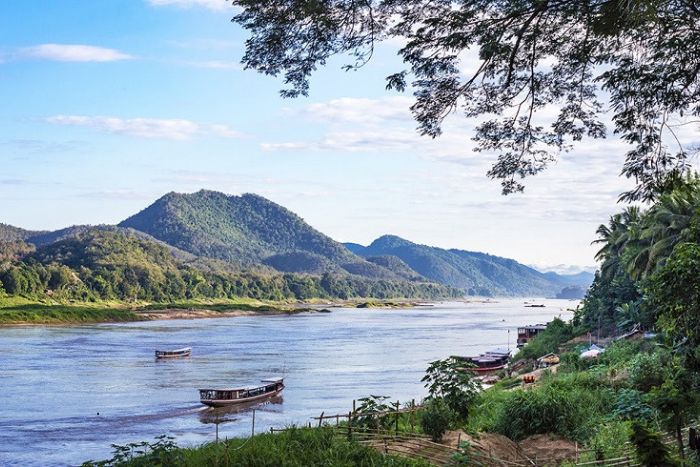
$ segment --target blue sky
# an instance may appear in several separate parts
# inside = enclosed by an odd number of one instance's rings
[[[408,109],[411,96],[385,93],[383,77],[402,68],[394,44],[382,45],[372,63],[357,72],[341,72],[342,60],[334,60],[313,77],[310,98],[287,100],[279,98],[280,81],[240,67],[246,33],[229,21],[235,11],[222,0],[36,0],[0,3],[0,222],[35,229],[52,229],[74,224],[116,223],[169,191],[190,192],[203,188],[235,194],[250,192],[261,194],[293,210],[318,229],[341,241],[367,243],[383,233],[393,233],[420,243],[489,252],[540,266],[569,265],[592,266],[594,228],[620,207],[615,204],[618,193],[629,185],[618,177],[625,148],[616,140],[588,142],[528,183],[525,194],[502,198],[499,185],[484,176],[495,155],[472,153],[471,131],[475,123],[455,116],[446,123],[444,136],[435,141],[418,137]]]

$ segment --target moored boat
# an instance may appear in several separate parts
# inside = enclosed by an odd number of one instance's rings
[[[183,348],[168,350],[155,350],[155,359],[162,359],[183,358],[191,356],[191,347],[183,347]]]
[[[280,394],[284,388],[283,378],[261,380],[262,385],[253,387],[221,388],[209,388],[199,389],[201,403],[211,407],[220,407],[251,402],[257,402],[272,398]]]
[[[510,358],[510,351],[506,349],[497,349],[478,355],[480,356],[453,356],[453,358],[462,361],[471,365],[470,367],[464,369],[479,374],[485,374],[504,369]]]

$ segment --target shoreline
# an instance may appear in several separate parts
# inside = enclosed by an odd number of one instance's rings
[[[184,319],[209,319],[252,316],[278,316],[305,313],[332,313],[332,309],[347,308],[397,309],[433,306],[434,302],[404,299],[383,300],[359,299],[357,300],[329,300],[292,303],[283,302],[275,303],[258,302],[250,303],[231,303],[223,302],[180,304],[174,303],[150,304],[139,307],[129,307],[125,304],[116,306],[105,306],[77,303],[65,304],[27,303],[17,307],[10,306],[5,308],[0,307],[0,328],[11,327],[43,327],[70,326]],[[15,317],[8,317],[5,322],[2,315],[6,313],[13,313]]]

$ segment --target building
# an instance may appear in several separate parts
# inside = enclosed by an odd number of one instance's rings
[[[538,324],[534,325],[520,327],[518,328],[517,347],[522,348],[526,344],[533,338],[538,334],[543,331],[547,328],[547,324]]]

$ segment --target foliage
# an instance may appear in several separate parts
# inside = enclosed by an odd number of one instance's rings
[[[558,352],[560,345],[574,337],[572,325],[565,322],[558,318],[556,318],[548,324],[546,329],[538,334],[523,347],[516,355],[516,359],[535,359],[540,357],[549,353]]]
[[[651,421],[655,414],[651,406],[644,402],[644,395],[641,391],[633,389],[624,389],[618,390],[614,411],[611,413],[616,417],[625,420]]]
[[[595,242],[602,244],[596,258],[602,261],[600,270],[584,300],[581,312],[577,318],[581,324],[589,329],[600,329],[605,334],[623,331],[640,324],[643,329],[652,329],[656,326],[658,313],[666,313],[672,319],[665,321],[673,326],[674,309],[681,315],[692,318],[692,314],[683,313],[676,305],[682,306],[682,300],[692,300],[693,286],[687,287],[698,276],[693,273],[694,259],[698,255],[696,242],[700,225],[700,178],[695,174],[677,182],[669,189],[659,192],[656,201],[646,212],[636,207],[628,207],[621,213],[612,216],[608,225],[601,225],[598,230],[599,239]],[[688,330],[693,324],[680,321],[679,325]],[[692,303],[686,303],[687,309],[692,309]],[[683,280],[678,279],[677,274],[683,275]],[[681,334],[676,333],[676,337],[683,338]]]
[[[317,297],[332,298],[374,297],[382,299],[395,298],[421,298],[432,299],[459,295],[458,291],[437,284],[369,279],[356,276],[325,274],[321,276],[211,272],[203,271],[177,261],[168,247],[135,233],[111,229],[92,229],[39,248],[36,252],[0,268],[0,282],[6,293],[42,299],[93,301],[108,300],[169,302],[202,298],[211,299],[229,299],[239,297],[270,300],[304,300]]]
[[[481,387],[480,383],[470,371],[465,371],[464,364],[452,358],[437,360],[430,363],[425,375],[422,379],[428,391],[428,399],[442,399],[447,407],[454,413],[458,420],[463,421],[467,420],[471,406],[472,406]]]
[[[639,460],[642,466],[647,467],[675,467],[680,465],[671,458],[669,450],[663,442],[660,435],[650,430],[641,423],[636,422],[632,424],[632,433],[630,440],[635,446]]]
[[[612,420],[595,426],[591,439],[588,441],[587,446],[594,450],[594,458],[600,460],[618,457],[621,447],[627,443],[631,434],[631,422],[626,421]]]
[[[386,403],[390,396],[374,395],[370,396],[358,399],[359,404],[356,408],[353,419],[353,424],[359,427],[368,428],[374,430],[387,429],[391,424],[392,419],[389,417],[377,416],[378,413],[391,411],[392,407]]]
[[[504,194],[523,190],[521,178],[539,173],[562,152],[586,137],[601,138],[607,133],[600,116],[604,108],[612,108],[614,130],[631,146],[622,173],[637,180],[638,186],[623,198],[631,200],[650,200],[660,188],[673,183],[685,166],[690,150],[678,143],[671,120],[685,115],[700,115],[700,83],[693,46],[700,38],[696,26],[700,13],[693,2],[660,1],[492,2],[481,0],[427,2],[423,1],[311,2],[292,0],[234,0],[241,10],[233,20],[251,32],[243,59],[245,66],[273,76],[284,74],[284,97],[308,95],[310,73],[336,55],[352,57],[345,69],[358,69],[370,60],[378,42],[397,38],[406,44],[398,51],[408,68],[387,76],[387,88],[404,92],[410,86],[416,99],[412,109],[421,133],[435,138],[441,134],[443,120],[456,110],[470,118],[485,117],[475,130],[476,150],[500,155],[488,175],[501,180]],[[465,76],[463,60],[474,60],[473,72]],[[546,109],[558,108],[558,116],[550,123]]]
[[[191,467],[207,465],[218,466],[242,466],[259,467],[282,466],[349,466],[363,465],[381,467],[427,467],[427,463],[401,457],[385,455],[370,447],[338,437],[331,428],[291,428],[278,434],[261,434],[249,439],[233,439],[217,443],[212,443],[193,448],[182,448],[170,446],[161,454],[167,455],[168,462],[163,462],[158,459],[154,463],[148,453],[124,460],[96,462],[92,461],[83,465],[87,467],[103,466],[108,467],[139,467],[165,465],[175,467]]]
[[[533,434],[544,433],[554,433],[569,439],[584,441],[589,438],[595,426],[602,421],[606,413],[609,413],[612,406],[612,392],[591,380],[561,380],[555,379],[545,385],[528,390],[517,390],[509,392],[503,399],[495,412],[494,418],[487,429],[497,432],[517,441]]]
[[[661,354],[658,352],[650,354],[641,353],[632,358],[629,364],[630,384],[639,391],[647,392],[654,388],[662,385],[667,374],[666,362],[662,361]]]
[[[457,416],[442,398],[434,398],[429,400],[425,403],[423,411],[420,414],[420,425],[423,432],[431,437],[434,442],[439,442],[444,434],[449,428],[452,420],[456,419]]]
[[[700,369],[700,356],[697,351],[700,345],[700,279],[700,245],[693,243],[684,243],[677,246],[668,262],[651,278],[648,290],[650,304],[658,310],[660,316],[659,321],[660,326],[676,344],[677,348],[686,358],[686,364],[695,369]]]

